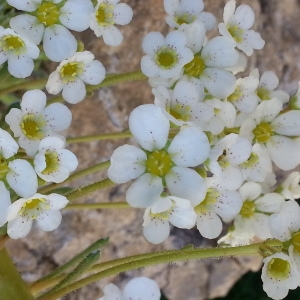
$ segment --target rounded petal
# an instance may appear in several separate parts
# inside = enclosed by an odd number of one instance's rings
[[[46,95],[43,91],[39,90],[35,89],[37,90],[32,90],[25,92],[22,98],[21,104],[21,110],[26,114],[38,114],[42,112],[45,108],[47,99]]]
[[[107,284],[103,289],[104,297],[100,298],[100,300],[102,299],[103,300],[113,299],[116,300],[121,300],[123,299],[121,293],[120,289],[115,285],[113,284]]]
[[[77,42],[75,38],[68,29],[61,25],[53,25],[46,28],[45,31],[43,41],[43,46],[46,56],[53,61],[58,62],[66,59],[75,53],[77,49]]]
[[[142,148],[148,150],[148,151],[159,150],[165,146],[168,138],[169,131],[170,125],[168,119],[165,117],[160,108],[152,104],[145,104],[147,105],[142,105],[134,109],[131,113],[129,117],[129,128],[134,137],[138,142]]]
[[[121,31],[114,26],[110,26],[106,27],[103,27],[102,30],[103,39],[105,43],[106,44],[110,46],[118,46],[122,43],[123,39],[123,35],[122,35]]]
[[[254,23],[255,19],[255,15],[253,10],[250,6],[243,4],[244,5],[239,5],[236,10],[233,18],[233,22],[237,24],[240,27],[244,29],[248,29],[252,27]]]
[[[125,25],[129,23],[131,21],[133,16],[133,12],[132,8],[128,5],[124,3],[120,3],[116,5],[114,9],[114,20],[116,24],[121,25]]]
[[[41,1],[41,0],[32,1],[24,0],[7,0],[7,3],[12,6],[18,9],[19,10],[28,12],[32,12],[36,10],[38,5]]]
[[[219,236],[222,230],[222,223],[219,217],[213,210],[208,210],[208,211],[197,216],[197,228],[202,236],[206,238],[211,239],[215,238]]]
[[[284,197],[277,193],[269,193],[261,197],[255,201],[255,205],[258,210],[265,213],[272,213],[279,212],[281,204],[285,202],[285,201]]]
[[[146,173],[136,179],[133,183],[128,189],[126,193],[126,200],[130,206],[138,208],[145,208],[149,207],[156,201],[163,191],[162,179],[158,176],[154,176],[148,173]]]
[[[38,185],[37,176],[33,168],[29,162],[25,160],[21,159],[17,159],[12,161],[8,164],[9,170],[6,176],[7,181],[12,189],[19,195],[22,197],[30,197],[36,193]]]
[[[272,71],[267,71],[263,73],[260,79],[260,83],[259,86],[271,91],[275,89],[278,85],[279,84],[279,80],[276,74]]]
[[[161,47],[165,46],[165,39],[161,33],[159,32],[149,32],[144,38],[142,45],[142,47],[145,53],[152,56],[156,54],[156,53]]]
[[[146,153],[140,149],[134,146],[130,145],[124,145],[117,148],[113,153],[111,157],[111,165],[108,170],[108,176],[111,181],[118,183],[124,183],[137,178],[145,172],[145,162],[147,159]]]
[[[49,201],[51,211],[52,210],[59,210],[63,208],[69,203],[68,199],[64,196],[60,195],[61,194],[52,193],[52,194],[45,196],[47,197]],[[42,198],[44,197],[46,197],[42,195],[37,196]]]
[[[161,296],[160,290],[159,287],[155,281],[146,277],[138,277],[129,281],[124,288],[123,294],[124,300],[137,300],[141,299],[146,300],[159,300]]]
[[[204,179],[194,170],[183,167],[174,166],[171,170],[166,176],[166,183],[168,188],[171,195],[185,199],[191,200],[193,206],[199,204],[205,197],[207,189]]]
[[[48,93],[55,95],[57,94],[63,89],[64,85],[62,81],[58,71],[57,70],[53,72],[49,75],[49,76],[48,80],[46,84],[46,89]]]
[[[71,81],[64,85],[62,93],[62,96],[66,102],[73,104],[76,104],[83,100],[85,100],[84,99],[86,95],[86,89],[85,85],[82,80],[78,79]]]
[[[281,135],[290,136],[300,136],[300,111],[296,110],[292,110],[280,115],[275,119],[272,121],[271,125],[275,132]]]
[[[104,80],[106,73],[106,71],[103,65],[100,61],[96,60],[94,60],[84,68],[83,73],[78,76],[78,77],[86,83],[91,85],[95,85],[99,84]]]
[[[194,167],[199,165],[205,161],[208,157],[210,150],[210,145],[207,136],[203,132],[203,131],[196,127],[185,127],[175,136],[170,145],[168,149],[168,152],[171,156],[172,161],[177,165],[183,167]]]
[[[30,76],[34,68],[34,64],[32,59],[29,56],[25,55],[19,55],[17,56],[10,56],[8,59],[8,70],[10,74],[17,78],[24,78]]]
[[[276,98],[266,101],[264,101],[258,105],[256,110],[255,111],[255,119],[258,125],[262,122],[270,122],[274,120],[278,115],[282,109],[283,106],[282,101]]]
[[[189,206],[185,207],[182,207],[178,205],[175,206],[170,213],[169,222],[173,225],[179,228],[190,229],[194,227],[196,223],[197,217],[196,213],[195,212],[190,203],[189,202]]]
[[[68,128],[70,126],[72,119],[72,114],[68,107],[60,103],[53,103],[48,106],[44,109],[43,114],[44,115],[47,122],[47,126],[51,128],[51,130],[59,132],[64,130]]]
[[[0,128],[0,152],[2,156],[6,159],[10,158],[18,152],[19,146],[18,144],[8,132]]]
[[[2,227],[7,221],[7,211],[10,205],[11,205],[10,194],[9,192],[2,181],[0,181],[0,200],[1,198],[0,205],[0,227]]]
[[[161,243],[167,239],[169,235],[170,231],[170,226],[168,221],[155,218],[154,218],[150,220],[151,221],[147,224],[148,225],[143,227],[143,233],[145,237],[150,243],[157,244]]]
[[[43,213],[39,214],[36,219],[38,227],[42,230],[45,231],[52,231],[58,228],[61,222],[62,218],[61,212],[56,210],[51,210],[47,211],[43,211]]]
[[[7,229],[7,234],[13,239],[18,239],[27,236],[31,229],[33,220],[30,218],[26,218],[19,216],[18,217],[8,222]]]
[[[30,41],[35,44],[37,45],[41,42],[44,32],[44,28],[43,24],[39,23],[36,17],[27,14],[23,14],[14,17],[10,19],[10,25],[13,30],[17,32],[20,36],[25,37]]]

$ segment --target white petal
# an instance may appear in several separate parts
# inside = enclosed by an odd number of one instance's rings
[[[122,35],[121,31],[114,26],[106,26],[108,27],[103,27],[102,30],[103,39],[105,43],[106,44],[110,46],[118,46],[122,43],[123,39],[123,35]]]
[[[175,206],[170,213],[169,222],[173,225],[179,228],[190,229],[194,227],[196,223],[197,216],[192,206],[186,208],[186,207]]]
[[[48,92],[49,93],[55,95],[59,93],[63,88],[64,85],[62,81],[58,71],[57,70],[53,72],[49,75],[49,76],[48,80],[46,84],[46,88]]]
[[[8,207],[11,205],[10,194],[9,192],[2,181],[0,181],[0,200],[1,198],[0,205],[0,227],[2,227],[7,221],[7,219],[6,219]]]
[[[28,12],[32,12],[36,10],[38,5],[41,1],[41,0],[32,1],[24,0],[7,0],[7,3],[12,6],[18,9],[19,10]]]
[[[126,195],[126,200],[130,206],[140,208],[146,208],[152,205],[162,193],[163,189],[162,179],[158,176],[154,176],[148,173],[141,176],[134,181],[132,185],[128,189]]]
[[[60,103],[53,103],[48,106],[44,109],[43,114],[44,115],[47,122],[47,126],[51,128],[54,131],[58,131],[58,132],[62,131],[66,129],[70,126],[72,118],[72,114],[68,107]]]
[[[155,55],[158,50],[163,46],[165,46],[165,39],[161,33],[157,32],[149,32],[144,38],[142,45],[144,52],[152,56]]]
[[[197,218],[197,228],[202,236],[206,238],[211,239],[215,238],[219,236],[222,230],[222,223],[219,217],[213,210],[210,210],[205,213],[201,213]]]
[[[279,194],[275,193],[269,193],[261,197],[255,201],[255,205],[258,210],[262,212],[268,213],[272,213],[279,212],[281,204],[286,201],[285,200],[284,197]]]
[[[104,297],[100,298],[100,300],[107,300],[111,299],[118,300],[122,300],[122,297],[120,289],[115,285],[113,284],[107,284],[103,289]]]
[[[65,4],[60,10],[60,14],[59,19],[63,25],[72,30],[74,30],[80,32],[85,30],[90,27],[89,26],[90,20],[90,15],[94,12],[94,8],[92,2],[89,0],[68,0]]]
[[[160,290],[156,282],[153,280],[146,277],[138,277],[129,281],[126,285],[124,289],[123,294],[124,299],[123,300],[159,300],[161,295]]]
[[[10,56],[8,59],[8,69],[9,73],[15,77],[20,78],[24,78],[30,76],[33,70],[34,66],[33,60],[28,56],[26,55],[21,55],[17,56]]]
[[[155,214],[161,213],[167,211],[172,207],[173,203],[170,198],[171,197],[159,197],[151,207],[151,212]]]
[[[50,59],[56,62],[59,62],[69,57],[75,53],[77,49],[77,42],[75,38],[68,29],[61,25],[53,25],[46,28],[45,31],[43,41],[43,45],[46,56]]]
[[[204,162],[208,157],[210,151],[210,147],[208,139],[206,135],[199,128],[195,127],[185,127],[175,136],[170,145],[168,149],[168,152],[171,156],[172,161],[177,165],[183,167],[194,167]]]
[[[225,24],[228,24],[232,18],[234,14],[236,6],[236,1],[234,0],[232,0],[227,2],[224,8],[223,17],[223,21],[224,19]]]
[[[39,23],[36,17],[27,14],[23,14],[15,17],[11,18],[10,23],[11,28],[17,32],[20,36],[25,37],[30,41],[35,44],[37,45],[41,42],[44,32],[44,28],[43,24]]]
[[[131,113],[129,117],[129,128],[134,137],[138,142],[142,148],[148,150],[148,151],[159,150],[164,147],[167,141],[169,132],[170,125],[168,120],[163,114],[160,108],[152,104],[145,104],[147,105],[142,105],[134,109]]]
[[[120,183],[124,183],[136,178],[141,175],[145,172],[145,162],[147,159],[146,153],[140,149],[134,146],[130,145],[124,145],[117,148],[114,152],[111,157],[111,165],[108,170],[108,176],[113,182]]]
[[[18,152],[19,146],[18,144],[8,132],[0,128],[0,152],[2,156],[6,159],[10,158]]]
[[[280,115],[275,119],[272,121],[271,125],[275,132],[282,135],[289,136],[300,136],[300,111],[296,110],[292,110]]]
[[[68,200],[65,196],[60,195],[60,194],[53,193],[51,194],[46,196],[40,195],[39,194],[38,198],[43,198],[47,197],[49,201],[51,211],[52,210],[59,210],[63,208],[67,205],[69,201]]]
[[[278,85],[279,84],[279,80],[276,74],[272,71],[267,71],[263,73],[260,79],[260,87],[266,88],[266,89],[271,91],[275,89]]]
[[[58,228],[61,222],[62,218],[61,212],[56,210],[48,210],[50,211],[45,211],[38,215],[37,219],[36,217],[37,224],[40,229],[44,231],[52,231]]]
[[[25,160],[21,159],[17,159],[8,163],[9,171],[6,176],[7,181],[12,189],[19,195],[22,197],[30,197],[36,193],[38,185],[37,177],[35,172],[33,168],[29,162]]]
[[[191,200],[193,206],[198,204],[205,198],[206,192],[206,185],[204,179],[194,170],[183,167],[174,166],[166,176],[166,180],[167,186],[171,194],[171,195],[185,199]]]
[[[161,243],[167,239],[169,235],[170,231],[170,226],[168,221],[162,220],[155,218],[149,221],[151,222],[146,226],[143,227],[143,233],[145,237],[150,243],[157,244]]]
[[[283,104],[281,100],[274,98],[273,99],[265,101],[264,101],[258,105],[256,110],[255,113],[255,119],[258,125],[262,122],[269,122],[273,121],[280,112],[282,109]]]
[[[125,25],[129,23],[132,19],[133,15],[133,11],[131,7],[128,5],[124,3],[119,3],[121,4],[117,4],[114,9],[114,20],[116,24],[121,25]]]
[[[211,94],[219,99],[223,99],[227,97],[233,93],[235,89],[235,85],[236,81],[235,77],[232,73],[228,71],[223,69],[213,68],[206,68],[203,72],[201,76],[201,80],[208,91]]]
[[[20,216],[15,219],[8,222],[7,229],[7,234],[13,239],[17,239],[25,237],[30,231],[31,229],[33,220],[30,218],[24,218]]]
[[[273,236],[271,234],[269,227],[269,216],[261,213],[255,213],[252,222],[252,228],[258,238],[265,240],[269,238],[273,238]]]
[[[244,29],[248,29],[252,27],[254,23],[255,19],[255,15],[253,10],[250,6],[246,5],[239,5],[236,10],[233,18],[233,22],[237,24],[240,27]]]
[[[83,73],[78,76],[78,77],[86,83],[91,85],[95,85],[99,84],[103,81],[105,77],[106,71],[103,65],[100,61],[96,60],[95,60],[90,63],[91,64],[86,65],[83,71]]]
[[[239,190],[240,193],[244,201],[254,200],[258,198],[262,193],[262,188],[260,184],[253,182],[247,182],[241,186]]]
[[[38,114],[42,112],[45,108],[47,99],[46,95],[43,91],[39,90],[35,89],[37,90],[32,90],[25,92],[22,98],[21,105],[21,110],[26,114],[32,113],[33,114]]]
[[[267,149],[273,162],[281,169],[285,171],[294,169],[300,162],[299,141],[291,139],[287,137],[274,135],[270,139],[266,144]]]
[[[76,80],[68,82],[68,83],[64,85],[62,93],[62,96],[66,102],[73,104],[76,104],[83,100],[85,100],[84,99],[86,95],[86,89],[85,85],[81,79],[76,79]]]

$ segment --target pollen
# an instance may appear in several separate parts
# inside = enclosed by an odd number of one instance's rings
[[[146,162],[146,167],[148,172],[154,175],[156,175],[162,177],[166,175],[172,167],[172,163],[171,159],[169,155],[166,151],[162,150],[158,151],[155,151],[150,154]]]
[[[45,2],[38,7],[36,14],[38,21],[46,26],[50,26],[58,23],[59,19],[59,8],[53,3],[49,2]]]

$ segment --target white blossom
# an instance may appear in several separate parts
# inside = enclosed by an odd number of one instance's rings
[[[9,125],[14,134],[14,136],[19,138],[18,142],[21,147],[25,149],[27,154],[33,156],[38,149],[39,144],[42,139],[48,136],[54,136],[63,137],[57,133],[68,128],[72,119],[71,111],[64,105],[60,103],[53,103],[46,107],[46,94],[40,90],[32,90],[26,92],[23,96],[21,103],[21,109],[12,108],[5,118],[6,123]]]
[[[9,28],[4,28],[0,25],[0,65],[8,61],[8,70],[11,75],[18,78],[24,78],[30,76],[34,68],[33,59],[36,59],[39,55],[39,48],[34,44],[25,38],[20,36],[16,32]]]
[[[65,149],[65,141],[57,137],[47,137],[41,141],[39,145],[39,149],[34,158],[34,166],[38,176],[47,182],[53,182],[58,183],[62,182],[68,178],[71,172],[72,172],[76,169],[78,165],[78,161],[75,155],[70,151]]]
[[[38,227],[44,231],[53,231],[60,225],[62,217],[60,210],[66,206],[68,202],[67,198],[58,194],[43,195],[36,192],[32,197],[28,198],[22,198],[18,200],[11,204],[7,211],[6,219],[8,223],[7,229],[7,233],[11,238],[16,239],[25,237],[30,231],[32,226],[33,221],[36,220]]]
[[[55,71],[51,73],[47,82],[46,87],[47,91],[51,94],[57,95],[62,89],[62,95],[65,101],[69,103],[75,104],[81,101],[85,98],[86,94],[86,89],[85,84],[96,85],[102,82],[105,77],[105,69],[101,62],[95,59],[94,55],[88,51],[81,52],[77,52],[66,60],[62,61]]]
[[[90,15],[94,10],[92,2],[89,0],[68,0],[64,3],[60,0],[51,0],[47,1],[35,0],[8,0],[7,3],[19,10],[27,12],[29,14],[22,14],[12,18],[10,21],[10,25],[20,36],[25,37],[33,43],[37,45],[43,40],[43,48],[48,58],[54,61],[59,62],[67,58],[75,53],[77,48],[77,42],[75,38],[68,29],[81,32],[89,27]]]
[[[91,14],[90,25],[91,28],[95,33],[97,37],[103,36],[103,39],[106,44],[112,46],[116,46],[120,45],[123,39],[123,35],[120,31],[115,25],[125,25],[129,23],[132,19],[133,13],[131,7],[124,3],[119,3],[118,4],[119,0],[99,0],[96,6],[93,14]]]
[[[238,48],[242,51],[249,56],[253,54],[253,49],[262,49],[265,43],[260,34],[250,29],[253,25],[255,20],[254,12],[250,6],[244,4],[239,6],[236,8],[236,0],[231,0],[225,4],[223,18],[225,22],[218,25],[220,34],[232,38],[236,43]]]

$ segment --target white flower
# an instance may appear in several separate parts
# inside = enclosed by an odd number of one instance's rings
[[[287,177],[277,189],[278,192],[286,199],[294,200],[300,198],[300,173],[298,172],[291,172]]]
[[[210,106],[202,102],[204,95],[200,96],[197,91],[197,90],[190,82],[184,81],[178,81],[173,91],[162,86],[157,87],[152,89],[152,91],[155,96],[154,104],[161,107],[163,112],[170,121],[178,126],[181,126],[185,124],[189,123],[193,125],[202,127],[205,123],[210,121],[214,114],[213,108]]]
[[[103,289],[104,296],[98,300],[159,300],[161,296],[159,287],[155,281],[146,277],[137,277],[130,280],[125,286],[123,292],[114,284],[110,284],[106,285]]]
[[[259,83],[259,79],[253,76],[249,76],[244,78],[240,78],[236,81],[236,85],[235,90],[231,95],[227,97],[227,101],[230,101],[240,112],[247,113],[252,113],[256,108],[258,104],[259,99],[256,93],[255,93],[258,87]]]
[[[144,74],[149,77],[154,77],[171,78],[175,77],[179,75],[184,65],[191,61],[193,58],[193,54],[191,50],[186,47],[186,40],[185,36],[182,32],[178,31],[171,32],[164,38],[162,34],[158,32],[151,32],[145,36],[142,46],[144,51],[146,54],[141,61],[141,69]]]
[[[225,190],[219,186],[218,180],[213,177],[206,180],[208,186],[207,193],[204,200],[201,203],[194,207],[194,209],[197,214],[197,228],[202,236],[206,238],[212,239],[218,237],[222,230],[222,223],[221,218],[226,221],[232,220],[239,212],[242,206],[242,199],[240,195],[237,191],[231,191]]]
[[[39,146],[39,150],[34,158],[34,163],[35,169],[39,177],[48,182],[53,182],[57,183],[62,182],[68,178],[71,172],[72,172],[76,169],[78,165],[78,161],[75,155],[71,151],[64,149],[65,145],[65,141],[57,137],[47,137],[40,142]]]
[[[296,94],[292,97],[291,98],[289,101],[289,108],[292,109],[298,109],[299,111],[300,107],[300,80],[298,83],[298,90]]]
[[[235,48],[235,42],[226,37],[215,37],[206,43],[206,45],[202,48],[203,45],[197,43],[193,48],[194,58],[184,66],[184,78],[192,82],[197,86],[202,86],[202,89],[206,88],[210,94],[219,99],[224,99],[233,93],[235,89],[236,80],[234,75],[229,71],[224,68],[234,67],[239,59],[239,55]],[[202,33],[199,39],[203,38]]]
[[[160,108],[151,104],[140,106],[133,110],[129,117],[129,127],[131,132],[142,148],[142,149],[129,145],[125,145],[120,147],[115,150],[111,158],[111,165],[108,171],[108,175],[111,180],[117,183],[124,183],[136,179],[127,191],[126,198],[129,204],[134,207],[146,208],[152,205],[157,198],[161,195],[165,183],[171,195],[190,200],[197,205],[204,197],[206,192],[204,180],[197,172],[188,168],[197,166],[204,162],[207,158],[210,150],[209,142],[206,136],[199,128],[193,127],[185,127],[168,144],[168,137],[170,125]]]
[[[269,215],[280,211],[280,205],[284,202],[284,198],[280,195],[276,193],[269,193],[265,195],[261,196],[262,190],[260,184],[252,182],[246,182],[239,190],[240,193],[243,200],[243,205],[240,211],[238,216],[235,218],[234,223],[235,228],[238,228],[248,233],[248,235],[253,237],[256,236],[261,239],[273,238],[273,236],[270,231],[269,220]]]
[[[0,128],[0,182],[4,181],[8,183],[10,187],[19,195],[22,197],[29,197],[36,193],[38,185],[37,177],[35,172],[33,168],[29,162],[23,159],[14,159],[13,156],[18,153],[19,146],[9,133]]]
[[[90,27],[95,33],[97,37],[103,36],[103,39],[106,44],[112,46],[116,46],[120,45],[123,39],[123,35],[115,26],[115,24],[120,25],[125,25],[129,23],[132,19],[133,13],[131,7],[124,3],[117,4],[121,0],[98,0],[98,4],[96,5],[94,13],[91,16],[90,23]]]
[[[285,113],[280,114],[283,106],[282,101],[274,97],[273,99],[260,103],[250,117],[241,124],[240,131],[240,135],[252,141],[259,143],[264,147],[266,147],[273,162],[282,170],[290,170],[296,167],[300,162],[300,153],[299,151],[300,141],[294,138],[300,136],[300,111],[296,110],[292,110]]]
[[[83,100],[86,95],[86,91],[85,84],[96,85],[102,82],[105,77],[105,69],[100,61],[96,60],[93,54],[87,50],[83,52],[78,52],[66,60],[62,61],[55,71],[51,73],[47,82],[46,87],[47,91],[51,94],[57,95],[62,89],[62,95],[65,101],[70,103],[75,104]]]
[[[34,44],[17,34],[9,28],[6,29],[0,26],[0,65],[7,61],[8,63],[8,70],[11,75],[18,78],[24,78],[30,76],[34,68],[34,64],[32,59],[36,59],[39,55],[39,48]]]
[[[239,6],[235,10],[236,6],[236,0],[231,0],[225,5],[223,17],[224,23],[221,23],[218,25],[220,34],[231,38],[237,43],[237,47],[249,56],[253,54],[253,49],[262,49],[265,43],[260,34],[250,29],[253,25],[255,20],[254,12],[250,6],[244,4]]]
[[[12,108],[5,118],[6,123],[8,124],[13,132],[15,137],[19,137],[19,143],[21,147],[25,149],[27,154],[33,156],[38,149],[38,145],[42,139],[48,136],[62,136],[56,133],[67,129],[71,123],[72,117],[71,111],[64,105],[60,103],[53,103],[46,107],[46,94],[40,90],[32,90],[26,92],[23,96],[21,104],[21,110],[16,108]]]
[[[268,257],[263,260],[264,264],[262,269],[262,273],[261,277],[263,282],[263,288],[266,293],[273,299],[278,300],[285,298],[287,296],[289,289],[295,289],[299,286],[300,280],[300,274],[297,270],[294,260],[287,255],[283,253],[276,253]]]
[[[51,0],[47,1],[37,0],[7,0],[8,4],[20,10],[30,13],[31,14],[24,14],[13,17],[10,21],[10,27],[23,37],[25,37],[35,44],[39,44],[43,38],[43,48],[47,57],[56,62],[62,61],[75,53],[77,48],[77,41],[68,29],[81,32],[89,27],[90,15],[94,10],[92,2],[89,0],[67,0],[65,3],[61,0]]]
[[[189,229],[195,226],[196,220],[197,217],[189,200],[184,199],[172,196],[165,197],[158,197],[151,207],[147,208],[144,214],[143,233],[145,237],[150,243],[157,244],[161,243],[166,240],[169,235],[170,231],[170,227],[169,222],[176,227],[181,228]]]
[[[239,188],[244,181],[244,177],[239,165],[245,162],[250,156],[252,148],[251,143],[247,139],[243,138],[236,134],[233,133],[226,136],[217,143],[211,151],[208,162],[206,164],[208,168],[218,179],[220,185],[224,188],[228,190],[235,190]]]
[[[22,198],[11,204],[7,211],[7,217],[6,217],[8,224],[7,233],[11,238],[16,239],[25,237],[30,231],[32,226],[33,221],[36,220],[38,227],[44,231],[52,231],[56,229],[60,224],[62,218],[60,210],[66,206],[68,202],[67,198],[58,194],[43,195],[36,192],[32,197],[28,198]]]
[[[202,12],[204,5],[202,0],[194,1],[196,0],[164,0],[164,8],[168,15],[166,18],[166,21],[169,26],[177,28],[184,24],[190,24],[196,21],[201,22],[205,25],[206,30],[211,30],[215,26],[216,20],[214,16],[210,13]]]
[[[258,96],[260,101],[269,100],[275,98],[277,98],[281,100],[283,104],[288,102],[290,97],[289,98],[289,94],[282,90],[274,90],[278,87],[279,83],[279,80],[276,74],[272,71],[268,71],[264,72],[260,78],[259,77],[259,73],[258,69],[255,69],[251,71],[250,76],[253,76],[260,80],[259,81],[258,89],[257,87],[256,93]]]

